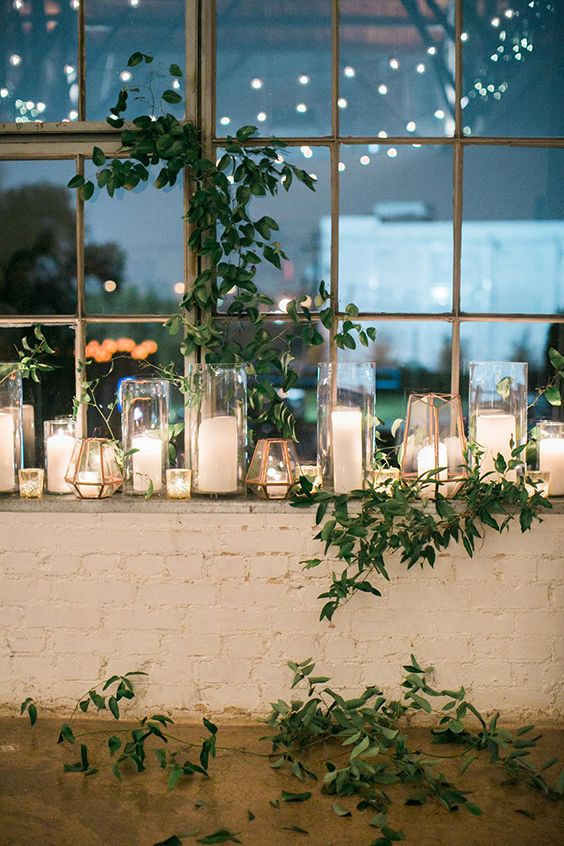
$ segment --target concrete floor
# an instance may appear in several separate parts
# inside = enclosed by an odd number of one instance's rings
[[[292,846],[301,842],[315,846],[370,846],[380,833],[369,826],[370,812],[354,813],[352,818],[338,818],[331,809],[332,798],[319,795],[319,785],[310,781],[304,786],[287,774],[270,768],[266,759],[223,750],[212,764],[212,779],[196,776],[167,793],[164,772],[148,757],[148,771],[142,774],[129,773],[120,784],[107,768],[90,777],[63,773],[62,764],[79,756],[55,743],[60,721],[41,719],[33,730],[25,719],[9,718],[0,720],[0,846],[150,846],[176,833],[198,829],[198,838],[225,827],[237,833],[243,846]],[[404,789],[392,787],[387,791],[398,799],[390,816],[393,826],[404,830],[407,843],[423,846],[558,846],[564,842],[563,806],[523,788],[502,786],[503,772],[479,761],[463,776],[458,775],[452,761],[443,761],[441,769],[462,788],[473,791],[472,800],[481,805],[484,816],[477,818],[464,811],[449,813],[433,801],[422,807],[403,806]],[[220,727],[218,743],[226,747],[243,747],[251,751],[266,753],[270,746],[259,738],[268,732],[264,726],[239,727]],[[564,732],[546,731],[540,751],[541,760],[558,753],[564,761]],[[268,801],[279,796],[283,788],[295,792],[312,789],[314,796],[307,802],[273,808]],[[175,735],[196,741],[202,734],[197,727],[175,726]],[[103,746],[89,743],[91,762],[101,764],[109,757]],[[414,732],[414,740],[428,750],[427,733]],[[293,825],[306,829],[308,835],[283,829]],[[81,730],[89,731],[100,726],[89,720]],[[434,746],[432,751],[446,754],[455,749]],[[534,814],[535,820],[516,812],[519,808]],[[342,806],[354,808],[355,801],[339,800]],[[248,822],[248,809],[255,814],[255,820]],[[182,841],[188,845],[196,842],[195,836]],[[118,728],[106,721],[103,728]]]

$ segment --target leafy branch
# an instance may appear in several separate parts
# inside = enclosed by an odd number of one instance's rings
[[[477,543],[484,538],[486,526],[502,534],[517,519],[522,532],[528,531],[535,520],[541,521],[541,511],[553,507],[537,490],[531,496],[523,483],[510,481],[506,474],[522,464],[521,454],[525,446],[513,448],[511,459],[507,462],[500,453],[495,460],[495,473],[481,475],[478,461],[461,483],[454,495],[448,500],[437,488],[434,504],[421,499],[422,484],[430,484],[428,477],[412,483],[401,480],[389,481],[383,491],[380,486],[338,495],[314,490],[311,482],[303,476],[291,504],[299,508],[317,506],[315,522],[320,527],[315,537],[325,544],[325,552],[344,566],[340,573],[332,572],[330,586],[319,597],[325,600],[319,619],[331,620],[337,609],[349,601],[358,591],[380,597],[382,592],[373,583],[373,577],[390,582],[386,559],[390,554],[399,553],[400,561],[409,570],[416,565],[434,567],[438,553],[448,548],[451,542],[461,543],[469,557],[473,557]],[[316,568],[322,563],[321,557],[302,561],[305,569]]]
[[[43,332],[41,325],[37,324],[33,328],[33,334],[36,342],[32,344],[25,335],[21,340],[22,349],[15,348],[18,358],[17,366],[8,370],[3,366],[0,372],[0,384],[12,375],[15,369],[23,379],[30,379],[36,382],[40,382],[40,374],[46,372],[53,371],[57,368],[48,362],[48,358],[55,355],[56,351],[50,346]]]
[[[205,155],[200,128],[165,111],[166,104],[180,104],[183,97],[172,89],[166,89],[157,100],[150,91],[151,113],[137,116],[126,123],[131,88],[121,88],[107,123],[120,131],[121,146],[116,157],[109,159],[99,147],[93,149],[92,162],[97,169],[92,179],[77,173],[68,183],[87,202],[98,188],[113,197],[120,188],[130,191],[152,178],[156,190],[175,185],[181,173],[186,172],[191,186],[187,215],[190,232],[188,246],[199,258],[199,272],[180,304],[179,311],[166,324],[173,335],[182,331],[181,352],[185,355],[197,354],[207,362],[245,365],[250,376],[249,405],[251,431],[264,429],[295,438],[295,419],[284,398],[300,378],[295,365],[297,346],[316,347],[325,343],[321,329],[334,332],[335,313],[323,282],[313,304],[305,294],[287,303],[283,331],[266,319],[265,313],[275,306],[274,300],[257,286],[257,272],[265,261],[280,271],[287,256],[276,236],[280,226],[271,216],[254,214],[255,203],[265,197],[276,197],[280,190],[289,191],[295,181],[314,191],[316,179],[284,158],[285,144],[277,139],[265,144],[255,142],[256,127],[244,126],[228,138],[216,161]],[[347,318],[334,337],[339,348],[355,349],[357,340],[366,347],[375,337],[375,328],[366,329],[354,320],[359,310],[352,304],[347,307]],[[129,68],[152,62],[152,57],[137,51],[129,58]],[[170,76],[177,79],[182,72],[176,63],[169,67]],[[181,378],[172,364],[167,370],[172,379]]]

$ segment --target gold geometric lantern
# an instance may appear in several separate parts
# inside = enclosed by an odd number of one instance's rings
[[[95,438],[89,438],[76,441],[65,477],[65,481],[70,485],[74,494],[80,498],[107,498],[117,491],[123,482],[123,477],[118,464],[114,444],[107,439]]]
[[[403,479],[421,481],[424,495],[434,499],[437,487],[443,496],[453,496],[467,474],[467,468],[464,456],[466,445],[460,396],[456,395],[432,393],[430,394],[411,394],[409,398],[402,449],[400,474]]]
[[[267,499],[286,499],[289,495],[293,486],[297,483],[301,474],[301,470],[294,442],[290,439],[278,438],[260,439],[256,445],[250,464],[246,479],[247,484],[257,496]]]

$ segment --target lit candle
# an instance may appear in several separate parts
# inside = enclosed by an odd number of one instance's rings
[[[76,486],[80,495],[84,498],[98,498],[102,482],[101,473],[96,470],[85,470],[79,472]]]
[[[163,444],[161,438],[157,436],[144,435],[133,438],[131,444],[132,449],[137,451],[132,454],[133,487],[134,493],[147,493],[151,481],[155,494],[162,490],[162,466]]]
[[[331,415],[333,471],[333,483],[335,493],[339,494],[363,488],[362,447],[362,415],[359,409],[340,407],[334,409]]]
[[[482,459],[481,470],[482,474],[495,471],[494,461],[499,452],[508,463],[511,459],[511,439],[515,440],[516,422],[514,415],[491,413],[493,414],[478,414],[476,422],[476,441],[485,451]],[[512,470],[506,473],[506,478],[511,481],[516,480],[516,471]],[[488,478],[499,478],[500,473]]]
[[[15,432],[14,421],[12,415],[8,413],[0,413],[0,491],[5,492],[12,491],[15,487],[15,446],[14,442]]]
[[[447,452],[447,464],[448,468],[451,473],[459,473],[464,467],[465,463],[460,438],[454,436],[444,438],[444,442]]]
[[[419,477],[441,468],[440,472],[435,473],[431,476],[428,476],[428,483],[430,486],[425,490],[425,494],[431,498],[434,498],[435,492],[435,487],[430,483],[439,481],[443,482],[448,479],[448,456],[446,444],[439,441],[438,448],[438,465],[435,456],[435,446],[431,444],[424,447],[417,453],[417,472]],[[445,486],[441,485],[441,491]]]
[[[233,493],[237,491],[238,471],[238,453],[237,420],[236,416],[218,416],[202,420],[198,433],[198,491],[202,493]]]
[[[75,438],[61,430],[47,438],[46,445],[47,477],[47,489],[49,493],[65,494],[72,491],[71,487],[65,481],[65,475],[70,462],[75,442]]]
[[[546,471],[550,472],[549,486],[549,494],[553,496],[564,496],[564,438],[541,438],[539,442],[540,446],[540,458],[539,463],[540,471]]]

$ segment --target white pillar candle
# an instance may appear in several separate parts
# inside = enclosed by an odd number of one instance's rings
[[[238,473],[238,435],[237,418],[233,416],[218,416],[202,420],[198,433],[198,491],[202,493],[233,493],[237,491]]]
[[[333,480],[334,490],[336,494],[347,493],[354,489],[361,489],[363,485],[362,450],[362,415],[359,409],[340,407],[336,407],[331,414],[332,451],[333,467]]]
[[[460,473],[465,464],[465,460],[463,455],[461,442],[459,437],[454,436],[444,438],[444,442],[447,452],[447,464],[448,468],[451,473]]]
[[[75,443],[75,438],[63,432],[59,432],[47,438],[46,447],[47,473],[47,489],[49,493],[66,494],[72,491],[71,487],[65,482],[65,475],[69,465]]]
[[[439,472],[427,477],[424,483],[425,487],[424,492],[426,496],[432,499],[435,498],[435,486],[432,482],[445,482],[448,478],[448,456],[446,444],[439,441],[438,448],[438,465],[435,456],[435,446],[431,444],[422,448],[417,455],[417,470],[418,476],[423,476],[439,468],[443,468]],[[442,483],[440,489],[443,496],[447,491],[447,486]]]
[[[539,444],[540,459],[539,460],[539,467],[540,471],[550,471],[549,488],[549,494],[553,496],[564,496],[564,438],[541,438]]]
[[[15,432],[14,421],[12,415],[8,413],[0,413],[0,491],[4,492],[11,491],[15,488],[15,446],[14,442]]]
[[[97,498],[100,490],[99,486],[101,485],[102,481],[100,472],[96,470],[86,470],[78,472],[77,487],[78,491],[83,498]]]
[[[131,448],[136,451],[132,455],[133,489],[135,493],[146,493],[149,488],[149,483],[152,482],[154,492],[159,493],[162,488],[162,466],[163,444],[162,440],[159,436],[144,435],[132,438]]]
[[[476,423],[476,441],[485,451],[482,459],[481,468],[482,475],[496,470],[494,462],[499,452],[508,463],[511,459],[511,439],[515,441],[516,425],[515,415],[478,413]],[[516,470],[506,473],[507,480],[516,480]],[[496,476],[489,476],[490,480],[500,476],[496,473]]]

